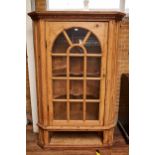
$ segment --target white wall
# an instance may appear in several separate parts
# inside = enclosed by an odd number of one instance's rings
[[[49,10],[67,10],[71,9],[71,10],[75,9],[78,10],[86,8],[84,6],[84,0],[48,0],[48,5],[47,5]],[[93,10],[96,9],[112,9],[119,10],[120,8],[120,3],[122,3],[122,1],[123,1],[123,4],[125,0],[123,0],[89,0],[89,6],[88,8]],[[121,7],[123,6],[122,4]]]
[[[30,87],[31,103],[32,114],[33,126],[33,130],[34,132],[38,132],[38,128],[37,124],[38,120],[37,113],[37,102],[36,85],[36,81],[35,68],[34,51],[33,41],[33,37],[32,20],[31,19],[27,14],[26,19],[26,34],[27,50],[27,54],[28,58],[27,56],[28,63],[29,79]],[[31,12],[31,0],[27,0],[26,3],[26,9],[27,13],[30,12]]]

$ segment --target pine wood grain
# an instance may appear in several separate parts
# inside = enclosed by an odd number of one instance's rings
[[[82,128],[89,129],[86,127],[99,126],[104,128],[102,132],[103,144],[107,146],[111,146],[113,142],[113,129],[116,122],[115,108],[116,98],[117,61],[118,51],[117,45],[118,39],[119,21],[124,15],[124,13],[118,12],[86,12],[88,13],[80,12],[33,12],[29,14],[34,22],[35,37],[35,44],[36,61],[36,65],[41,74],[37,73],[37,74],[40,87],[38,87],[39,99],[38,105],[40,116],[39,123],[41,124],[40,128],[39,143],[42,147],[55,149],[56,145],[50,145],[49,140],[49,133],[52,131],[46,127],[52,128],[56,126],[61,130],[63,126],[72,127],[76,126],[77,131]],[[80,39],[78,44],[71,39],[67,31],[74,27],[79,27],[87,32],[84,42],[88,39],[88,36],[94,34],[98,41],[101,49],[99,53],[102,53],[101,57],[97,58],[97,63],[93,61],[93,65],[87,60],[86,53],[86,49]],[[52,59],[56,56],[51,56],[51,53],[58,53],[54,50],[55,39],[62,31],[70,47],[66,49],[66,62],[59,63],[59,59]],[[74,121],[70,119],[70,99],[81,99],[83,93],[83,119],[75,120]],[[65,118],[57,120],[54,116],[56,109],[53,108],[53,99],[66,99],[67,109],[67,119]],[[92,109],[89,105],[90,111],[87,107],[86,99],[100,99],[99,103],[99,110],[96,110],[99,118],[98,120],[95,113],[94,119],[87,119],[87,113],[92,114]],[[73,60],[69,59],[71,50],[72,50],[78,47],[83,51],[83,57],[84,61],[83,66],[78,68],[78,64],[76,62],[81,62],[81,59],[75,58],[79,61],[74,61],[74,65],[72,65]],[[81,76],[81,67],[84,71],[83,78],[83,87],[81,83],[77,86],[77,80],[72,88],[72,80],[70,80],[70,76]],[[93,81],[89,85],[86,78],[92,75],[93,72],[93,77],[98,77],[100,82],[100,89],[94,87]],[[57,66],[60,66],[60,72],[61,70],[60,79],[64,74],[64,70],[66,70],[66,84],[64,85],[61,80],[53,80],[58,73]],[[98,66],[98,63],[101,68],[101,76],[94,66]],[[57,86],[53,87],[55,81],[59,81]],[[64,108],[60,109],[59,113],[63,113]],[[71,66],[76,66],[75,68],[70,70]],[[66,93],[63,92],[66,86]],[[80,111],[72,110],[76,113]],[[63,148],[60,144],[59,149]],[[57,64],[53,62],[57,60]],[[87,70],[89,74],[85,74]],[[101,97],[97,97],[99,93]],[[69,148],[73,148],[71,144]],[[66,22],[62,19],[63,16]],[[79,55],[82,52],[78,51]],[[59,43],[63,45],[65,43]],[[82,144],[80,147],[84,147]],[[87,149],[88,145],[86,145]]]

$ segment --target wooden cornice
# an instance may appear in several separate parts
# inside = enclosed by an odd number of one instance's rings
[[[39,11],[34,11],[27,14],[34,20],[43,19],[49,19],[55,21],[84,21],[82,20],[89,21],[99,21],[112,20],[121,20],[125,15],[125,13],[118,11]]]

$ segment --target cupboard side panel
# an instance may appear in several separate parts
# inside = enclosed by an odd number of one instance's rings
[[[102,38],[101,42],[103,42],[102,51],[102,57],[101,74],[100,89],[100,107],[99,112],[100,116],[99,114],[100,118],[100,125],[103,125],[104,121],[104,117],[105,101],[105,91],[106,91],[105,89],[106,83],[105,79],[106,75],[106,71],[107,67],[106,69],[107,59],[107,47],[108,31],[108,22],[104,22],[104,26],[102,30],[104,32],[102,37],[101,40]]]
[[[53,85],[52,80],[52,64],[51,49],[51,44],[49,36],[50,38],[50,30],[49,25],[46,21],[46,42],[47,50],[46,48],[47,52],[46,50],[47,54],[47,87],[48,93],[47,91],[48,95],[48,107],[49,105],[48,112],[49,112],[48,115],[48,120],[50,127],[53,123],[53,106],[52,97],[53,99],[52,94],[53,94],[52,89],[52,83]],[[53,37],[52,35],[51,37]]]
[[[42,110],[41,105],[41,85],[40,80],[41,82],[40,67],[40,57],[39,42],[39,28],[38,21],[33,21],[33,33],[34,39],[33,37],[34,41],[34,46],[35,62],[36,76],[36,80],[37,96],[37,104],[38,108],[37,106],[38,110],[38,122],[41,123],[43,122]]]
[[[40,79],[41,87],[41,102],[43,114],[43,123],[45,126],[48,125],[48,112],[47,108],[48,110],[47,99],[47,78],[46,73],[47,75],[46,71],[47,73],[46,67],[47,69],[46,62],[47,64],[46,55],[46,51],[45,36],[45,21],[43,20],[39,20],[39,32],[40,32],[39,36],[39,40],[40,56],[40,60],[41,66],[40,64],[41,80]]]
[[[117,50],[117,31],[117,22],[115,21],[110,21],[109,24],[109,30],[108,43],[108,47],[107,64],[107,69],[106,86],[106,90],[105,107],[105,112],[104,125],[110,125],[115,123],[114,115],[115,116],[116,95],[117,73],[117,55],[118,57]]]

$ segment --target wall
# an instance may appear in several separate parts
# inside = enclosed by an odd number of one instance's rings
[[[121,78],[122,74],[126,74],[129,73],[129,17],[125,17],[121,23],[120,33],[119,40],[119,48],[118,46],[119,50],[118,61],[119,66],[118,71],[118,79],[117,96],[117,101],[116,105],[117,103],[116,113],[118,113],[118,109],[120,94]],[[126,91],[128,91],[127,89]]]
[[[33,127],[33,131],[36,132],[38,131],[38,127],[37,125],[38,121],[37,110],[37,102],[36,85],[36,80],[35,67],[34,52],[33,37],[33,33],[32,22],[31,18],[27,15],[26,16],[26,36],[27,58],[29,75],[30,91],[31,105],[32,111]],[[31,0],[27,0],[26,3],[26,13],[31,12]]]
[[[31,109],[32,111],[31,106],[31,101],[30,90],[29,79],[28,66],[27,57],[26,60],[26,111],[27,119],[27,123],[31,123],[32,121],[32,114]]]

